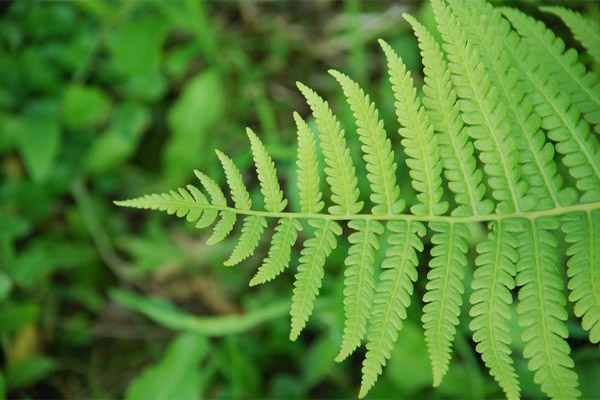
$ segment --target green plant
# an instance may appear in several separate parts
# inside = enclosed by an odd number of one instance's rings
[[[227,155],[217,152],[227,178],[233,208],[217,184],[202,172],[195,172],[210,198],[194,186],[115,203],[125,206],[161,210],[185,218],[203,229],[218,220],[208,243],[217,244],[231,233],[238,216],[243,216],[242,235],[225,265],[234,266],[253,254],[270,220],[278,220],[268,255],[249,284],[253,286],[272,280],[289,266],[291,250],[305,221],[310,228],[302,250],[292,297],[290,339],[296,339],[309,318],[324,275],[324,265],[345,230],[339,224],[346,220],[350,246],[346,260],[344,297],[346,321],[338,362],[348,356],[367,339],[360,398],[371,389],[390,356],[410,303],[427,227],[431,232],[431,259],[422,320],[433,369],[434,385],[439,385],[449,366],[456,327],[459,321],[471,224],[489,223],[488,237],[478,245],[470,301],[471,326],[479,354],[509,399],[520,397],[520,387],[512,360],[510,327],[512,290],[518,287],[517,312],[530,369],[542,390],[552,398],[578,398],[578,381],[568,343],[566,299],[558,259],[558,229],[562,229],[567,243],[569,300],[594,344],[600,342],[600,148],[590,126],[599,122],[598,76],[578,62],[576,50],[564,51],[564,43],[540,22],[514,9],[497,9],[481,0],[431,0],[442,46],[422,24],[405,14],[418,39],[424,68],[423,96],[419,96],[407,67],[388,44],[380,42],[386,57],[404,152],[417,201],[407,214],[397,183],[394,153],[375,105],[357,83],[338,71],[329,72],[340,84],[355,119],[370,188],[371,213],[365,215],[354,164],[340,124],[326,101],[306,85],[297,84],[313,113],[319,135],[319,146],[308,124],[295,112],[298,135],[297,172],[300,212],[288,212],[274,163],[256,133],[247,129],[265,210],[252,209],[251,198],[238,168]],[[325,178],[331,193],[331,204],[325,213],[317,148],[323,153]],[[376,280],[375,255],[386,230],[388,247]]]

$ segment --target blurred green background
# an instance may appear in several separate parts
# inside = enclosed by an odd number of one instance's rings
[[[334,363],[343,328],[342,281],[346,244],[340,244],[329,262],[323,290],[307,329],[296,343],[288,341],[288,310],[292,284],[291,271],[261,288],[246,287],[269,243],[263,243],[256,256],[235,269],[221,267],[235,240],[210,248],[203,243],[207,233],[172,217],[117,208],[111,201],[166,190],[192,181],[194,167],[224,183],[213,149],[219,148],[232,156],[243,170],[253,170],[244,128],[249,125],[258,133],[277,163],[293,210],[297,205],[294,176],[295,136],[291,115],[294,109],[306,116],[307,108],[293,83],[301,79],[329,99],[345,126],[358,164],[360,156],[351,115],[334,80],[325,71],[334,67],[354,77],[377,101],[390,134],[396,129],[392,99],[375,39],[381,37],[391,43],[414,73],[420,87],[420,64],[416,42],[401,15],[409,11],[433,30],[432,10],[418,1],[257,1],[207,1],[97,1],[51,2],[15,1],[0,4],[0,398],[351,398],[357,395],[362,351],[344,363]],[[496,398],[502,396],[475,353],[464,311],[456,342],[454,361],[442,385],[434,390],[420,321],[423,279],[417,285],[413,304],[390,363],[369,398]],[[571,315],[570,339],[585,398],[600,394],[600,355]],[[516,355],[525,397],[542,397],[526,368],[526,362]],[[592,17],[600,17],[597,3],[563,1]],[[571,45],[576,46],[556,20],[545,18]],[[400,183],[409,201],[413,195],[405,173]],[[530,1],[515,4],[539,16]],[[522,347],[516,322],[514,342],[518,353]],[[251,172],[246,179],[256,189]],[[483,230],[474,234],[474,241],[480,240]],[[398,136],[390,135],[398,150]]]

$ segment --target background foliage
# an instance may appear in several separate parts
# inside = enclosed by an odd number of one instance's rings
[[[284,187],[294,188],[295,133],[291,111],[306,113],[306,105],[293,83],[300,79],[329,97],[346,127],[353,130],[351,114],[327,69],[333,66],[355,78],[377,101],[389,130],[396,129],[391,93],[383,76],[384,60],[375,39],[386,38],[420,80],[418,46],[401,15],[408,10],[434,31],[431,9],[417,1],[320,1],[307,2],[197,1],[157,2],[1,2],[0,7],[0,396],[27,398],[345,398],[357,396],[361,355],[339,364],[333,361],[340,345],[343,322],[342,292],[344,245],[334,251],[314,318],[298,341],[288,341],[290,272],[280,281],[254,290],[246,287],[256,267],[251,260],[232,270],[221,265],[233,245],[231,240],[215,248],[206,247],[204,235],[174,218],[116,208],[110,201],[164,190],[191,181],[194,167],[224,182],[213,148],[220,148],[233,157],[243,171],[252,169],[244,126],[250,126],[258,133],[285,176]],[[369,397],[374,398],[477,398],[501,396],[476,356],[465,317],[458,329],[455,360],[441,387],[434,389],[420,319],[422,302],[414,301],[389,366]],[[576,323],[569,323],[571,342],[584,398],[600,392],[600,355]],[[516,359],[525,397],[543,397],[533,383],[524,359]],[[557,19],[537,13],[532,2],[520,2],[515,5],[547,21],[559,34],[567,32]],[[568,2],[568,6],[599,19],[600,9],[593,2]],[[347,135],[352,147],[359,158],[356,135]],[[423,283],[416,286],[415,300],[423,297]],[[523,347],[516,322],[514,344]],[[409,182],[400,181],[404,193],[410,193]],[[390,135],[398,149],[399,135]],[[568,34],[564,35],[570,45],[577,47]]]

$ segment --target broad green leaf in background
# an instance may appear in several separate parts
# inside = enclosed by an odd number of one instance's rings
[[[111,105],[109,99],[103,91],[96,87],[79,84],[74,84],[67,87],[63,95],[62,112],[63,123],[66,127],[73,130],[88,129],[93,128],[105,120],[110,112]]]
[[[13,332],[24,326],[38,317],[40,311],[38,305],[31,303],[24,303],[8,302],[0,305],[0,334],[5,334]]]
[[[170,344],[161,360],[156,364],[147,368],[131,383],[125,396],[125,400],[180,399],[197,399],[201,397],[201,371],[198,365],[206,353],[207,341],[205,337],[195,334],[186,333],[179,336]]]
[[[113,290],[108,294],[113,300],[128,308],[141,313],[157,323],[171,329],[210,336],[221,336],[243,332],[259,325],[268,320],[280,318],[287,314],[289,310],[289,301],[281,301],[250,311],[243,315],[222,316],[214,317],[199,317],[185,313],[166,301],[147,297],[119,290]]]
[[[0,302],[7,298],[12,288],[12,281],[11,281],[9,276],[3,272],[0,271]]]
[[[2,373],[0,373],[0,400],[4,400],[6,397],[6,391],[4,379]]]
[[[56,366],[53,360],[45,356],[37,355],[21,360],[9,365],[6,369],[5,374],[6,384],[7,388],[12,390],[28,386],[44,378],[55,369]]]
[[[53,168],[57,156],[60,148],[61,134],[57,121],[54,117],[57,108],[55,103],[50,100],[36,100],[29,103],[20,117],[13,120],[9,129],[13,129],[12,135],[16,141],[24,163],[34,182],[40,182],[44,181]]]
[[[167,32],[168,27],[163,19],[153,16],[148,16],[136,21],[132,21],[119,27],[108,39],[108,48],[118,69],[127,74],[132,75],[143,75],[155,71],[159,66],[162,48]]]
[[[147,109],[141,104],[132,102],[128,102],[121,105],[116,111],[114,115],[109,129],[98,137],[92,145],[88,153],[85,161],[87,170],[94,173],[103,172],[119,165],[128,159],[136,149],[143,130],[150,120],[150,115]]]
[[[178,99],[168,112],[167,119],[171,135],[163,154],[163,163],[165,167],[165,174],[169,183],[179,182],[187,176],[190,170],[195,168],[202,169],[203,163],[207,160],[206,141],[211,133],[210,129],[223,115],[225,105],[224,92],[218,71],[214,70],[207,70],[195,76],[187,83]]]

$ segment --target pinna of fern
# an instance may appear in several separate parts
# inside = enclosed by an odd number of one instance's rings
[[[598,129],[600,107],[597,90],[598,76],[578,62],[576,50],[568,48],[541,23],[513,9],[492,7],[483,0],[431,0],[442,43],[411,15],[405,15],[419,42],[425,79],[420,95],[409,70],[390,45],[380,40],[387,66],[406,165],[417,200],[407,214],[396,176],[405,169],[396,164],[391,142],[375,103],[355,81],[339,71],[329,71],[343,92],[356,123],[358,137],[369,189],[370,211],[365,212],[354,164],[343,127],[325,99],[305,84],[297,84],[313,115],[319,140],[299,113],[293,115],[298,134],[297,172],[300,212],[287,211],[288,203],[279,184],[275,165],[258,135],[248,128],[247,132],[264,204],[262,210],[254,207],[240,171],[229,157],[217,151],[229,187],[230,201],[214,180],[196,170],[203,191],[194,186],[116,203],[125,206],[162,210],[196,223],[200,229],[215,223],[209,244],[219,243],[231,234],[238,218],[242,219],[241,235],[225,265],[234,266],[254,254],[268,226],[275,228],[268,253],[250,282],[251,287],[273,280],[289,266],[293,249],[304,226],[309,225],[297,267],[292,297],[290,339],[295,340],[307,324],[324,278],[328,257],[342,239],[345,224],[349,246],[345,261],[344,284],[345,325],[337,361],[341,361],[367,342],[359,397],[367,395],[390,357],[411,302],[426,231],[431,231],[431,250],[422,318],[435,386],[441,384],[451,362],[452,344],[461,317],[466,268],[474,269],[468,314],[476,350],[508,399],[520,398],[520,387],[512,356],[510,323],[514,290],[518,292],[516,311],[525,345],[523,353],[542,391],[552,398],[577,398],[580,394],[567,339],[565,286],[592,343],[600,343],[600,147],[592,128]],[[488,237],[476,247],[477,255],[473,266],[468,265],[469,224],[488,222]],[[581,32],[593,23],[574,28],[574,22],[584,18],[561,9],[545,9],[563,18],[586,47],[596,38],[584,39]],[[559,228],[565,233],[568,258],[565,285],[557,253]],[[322,192],[321,167],[331,196],[327,200]],[[381,265],[375,265],[379,248],[386,248]],[[324,165],[319,165],[318,151],[322,152]]]

